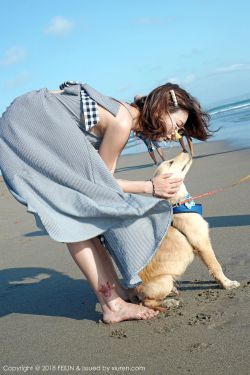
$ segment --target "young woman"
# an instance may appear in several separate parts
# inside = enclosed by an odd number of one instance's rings
[[[130,132],[140,133],[153,140],[171,139],[171,135],[184,127],[189,136],[205,141],[209,135],[207,122],[208,118],[202,111],[197,101],[177,85],[167,84],[159,87],[130,105],[105,96],[86,84],[76,84],[71,82],[63,84],[58,92],[45,89],[30,92],[15,99],[0,119],[0,167],[5,182],[12,195],[21,203],[27,206],[27,211],[34,214],[37,225],[49,234],[52,239],[66,244],[73,258],[91,285],[102,307],[104,322],[113,323],[130,319],[150,319],[158,313],[140,305],[128,303],[128,290],[140,283],[139,271],[148,263],[155,253],[167,231],[171,221],[171,207],[164,198],[172,197],[178,190],[182,181],[167,175],[156,176],[152,181],[136,181],[116,180],[113,176],[118,158],[128,139]],[[111,254],[123,277],[123,286],[121,286],[108,253]],[[145,197],[139,193],[150,193],[155,197]]]

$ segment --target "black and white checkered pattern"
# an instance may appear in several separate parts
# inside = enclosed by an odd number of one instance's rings
[[[66,87],[75,86],[73,85],[77,85],[81,84],[77,81],[66,81],[62,83],[59,85],[60,90],[62,90]]]
[[[96,101],[93,100],[84,89],[81,90],[82,108],[82,114],[84,118],[84,122],[85,130],[88,131],[95,125],[99,122],[99,115]]]

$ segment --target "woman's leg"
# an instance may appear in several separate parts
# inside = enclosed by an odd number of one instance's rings
[[[147,138],[142,138],[142,139],[146,146],[148,150],[148,152],[151,158],[154,162],[155,165],[157,165],[157,160],[155,156],[154,150],[153,149],[151,140]]]
[[[183,137],[179,139],[179,143],[181,144],[182,150],[183,152],[187,153],[187,151],[185,143]]]
[[[161,147],[157,147],[156,149],[162,160],[162,161],[166,161],[165,160],[164,154]]]
[[[191,155],[192,156],[194,156],[194,150],[193,146],[192,139],[191,137],[186,137],[188,144]]]
[[[145,320],[153,318],[159,313],[143,306],[127,303],[117,294],[116,287],[113,276],[110,276],[102,253],[98,251],[93,240],[88,240],[75,243],[68,243],[67,246],[74,260],[90,283],[101,305],[103,312],[103,320],[107,323],[114,323],[126,320],[142,319]]]
[[[148,152],[151,158],[154,162],[155,166],[157,163],[157,159],[156,158],[153,149],[152,151],[148,150]]]
[[[165,159],[163,151],[161,147],[161,146],[160,142],[156,141],[151,141],[151,142],[154,146],[162,161],[165,161]]]
[[[111,258],[108,252],[103,246],[98,238],[93,238],[92,241],[93,241],[96,248],[99,253],[99,255],[102,259],[102,264],[104,268],[105,268],[109,275],[112,280],[112,282],[115,286],[116,291],[117,293],[122,299],[127,300],[129,299],[129,295],[128,290],[123,287],[122,286],[120,282],[116,272]]]

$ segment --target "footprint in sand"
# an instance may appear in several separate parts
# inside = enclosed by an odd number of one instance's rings
[[[187,351],[191,352],[198,351],[203,351],[207,349],[213,345],[215,345],[211,343],[207,343],[201,342],[203,343],[197,342],[199,343],[194,343],[190,345],[187,349]]]
[[[220,297],[220,291],[211,289],[209,289],[198,293],[197,297],[194,298],[199,302],[204,303],[208,303],[212,302],[216,300]]]
[[[188,325],[205,324],[209,324],[211,320],[211,315],[209,314],[204,313],[201,313],[197,314],[193,317],[189,319],[188,324]]]
[[[118,338],[119,339],[123,338],[127,338],[127,335],[125,330],[123,329],[117,329],[115,330],[114,330],[111,332],[110,337]]]

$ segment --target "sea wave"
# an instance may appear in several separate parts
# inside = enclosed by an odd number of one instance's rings
[[[213,115],[225,112],[236,110],[248,107],[250,107],[250,101],[245,101],[243,102],[233,103],[225,105],[218,107],[213,108],[207,111],[211,115]]]

